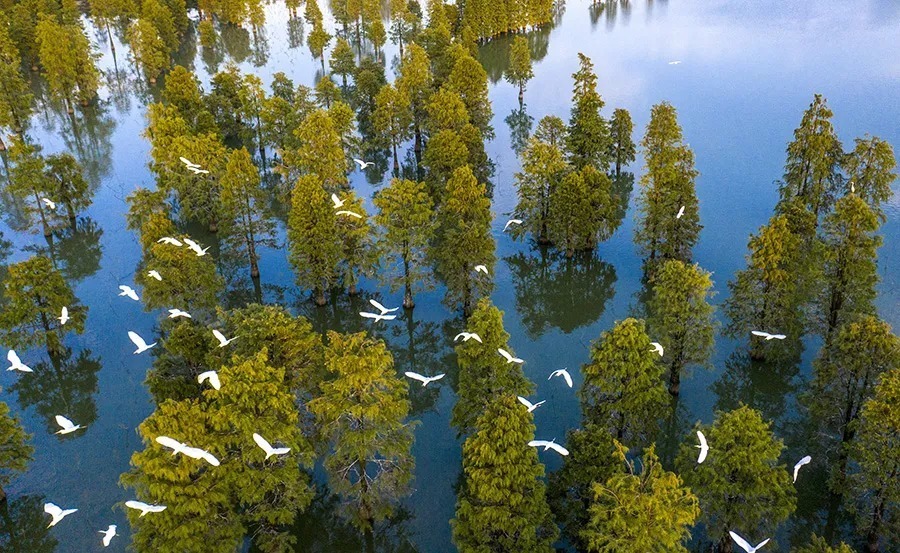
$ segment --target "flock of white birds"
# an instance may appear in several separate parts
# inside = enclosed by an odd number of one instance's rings
[[[172,455],[181,454],[194,459],[203,460],[212,466],[220,466],[220,461],[208,451],[188,445],[168,436],[159,436],[154,439],[161,446],[172,450]],[[359,312],[360,317],[371,319],[375,323],[394,320],[399,307],[388,308],[373,298],[368,301],[379,313]],[[161,238],[156,242],[176,247],[187,247],[198,256],[204,256],[208,250],[190,238],[177,239],[169,236]],[[266,453],[265,459],[289,453],[290,448],[285,447],[277,448],[259,434],[255,432],[252,437],[257,446]],[[54,526],[79,509],[63,509],[48,501],[44,506],[44,511],[52,517],[48,527]],[[140,516],[164,511],[167,506],[149,504],[135,500],[125,501],[125,507],[141,511]],[[569,451],[554,440],[530,440],[527,446],[552,450],[563,456],[569,455]],[[748,553],[755,553],[770,541],[769,537],[753,546],[734,531],[728,531],[733,540]],[[60,428],[56,434],[65,435],[84,428],[62,415],[56,415],[55,419]],[[132,353],[140,354],[157,346],[156,342],[149,344],[135,331],[127,331],[128,336],[137,349]],[[31,368],[24,364],[14,350],[9,350],[7,356],[10,365],[6,371],[34,372]],[[699,442],[697,464],[703,464],[711,449],[704,434],[699,429],[696,433]],[[213,389],[220,390],[221,384],[217,371],[211,370],[198,375],[198,383],[208,382]],[[407,370],[405,376],[426,386],[442,379],[445,375],[426,376]],[[346,210],[339,210],[346,202],[333,193],[331,197],[336,214],[362,218],[360,214]],[[127,285],[120,285],[119,297],[126,297],[134,301],[140,301],[140,297],[135,289]],[[569,388],[573,388],[573,380],[567,368],[552,371],[548,379],[561,376]],[[109,525],[108,530],[97,531],[103,535],[102,544],[105,548],[116,535],[117,525]],[[471,340],[484,343],[477,333],[464,331],[454,336],[454,342]],[[754,330],[750,333],[767,341],[775,339],[784,340],[786,335]],[[209,171],[183,157],[179,158],[193,174],[208,174]],[[212,333],[221,348],[227,346],[238,337],[227,338],[217,329],[211,329]],[[525,397],[517,396],[518,401],[531,413],[547,401],[543,400],[533,403]],[[502,347],[496,350],[508,363],[523,364],[524,360],[514,356]],[[796,482],[800,468],[812,461],[808,454],[796,463],[793,470],[793,481]],[[168,318],[191,318],[190,313],[176,308],[168,309]],[[64,326],[69,320],[68,308],[62,305],[58,319]],[[651,342],[651,352],[664,356],[664,346],[657,342]],[[512,225],[522,225],[522,219],[509,219],[503,227],[504,232]],[[150,269],[147,276],[161,282],[164,278],[158,271]],[[476,265],[472,270],[489,275],[486,265]],[[373,163],[355,159],[361,171]],[[43,202],[54,210],[55,206],[48,198],[42,198]],[[684,213],[685,207],[681,206],[675,218],[680,219]]]

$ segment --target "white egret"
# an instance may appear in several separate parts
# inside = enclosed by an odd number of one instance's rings
[[[482,272],[486,275],[489,275],[488,268],[484,265],[477,265],[473,268],[475,272]]]
[[[218,330],[214,329],[213,328],[212,332],[214,336],[219,342],[219,347],[225,347],[237,338],[236,336],[232,338],[228,339]]]
[[[54,526],[67,516],[76,512],[79,509],[63,509],[51,502],[49,502],[44,504],[44,512],[51,515],[52,519],[47,528]]]
[[[426,377],[417,373],[413,372],[404,372],[405,376],[418,381],[422,382],[422,387],[426,387],[430,383],[442,379],[446,374],[441,374],[431,377]]]
[[[794,465],[793,474],[793,482],[796,483],[798,475],[800,468],[810,463],[812,459],[811,456],[807,455],[802,458]]]
[[[767,341],[774,339],[783,340],[787,337],[783,334],[771,334],[767,332],[754,330],[750,332],[752,335],[764,338]]]
[[[117,525],[109,525],[108,529],[104,531],[97,531],[105,536],[102,538],[102,543],[104,547],[108,547],[113,537],[117,536]]]
[[[528,409],[526,410],[530,413],[534,411],[538,407],[546,402],[546,399],[536,403],[532,403],[527,399],[521,396],[517,396],[518,401]]]
[[[351,216],[357,218],[362,218],[362,215],[359,214],[352,211],[345,210],[341,210],[336,212],[337,215],[344,215]]]
[[[209,247],[203,248],[196,242],[190,239],[186,238],[185,237],[184,241],[191,250],[195,252],[198,257],[206,255],[206,252],[211,248]]]
[[[136,291],[132,287],[125,285],[120,285],[119,288],[121,291],[117,296],[124,296],[129,298],[135,301],[141,301]]]
[[[157,243],[163,243],[174,246],[179,247],[183,246],[182,242],[174,238],[166,236],[168,237],[163,237],[158,240],[157,239]]]
[[[168,309],[169,314],[168,318],[193,318],[188,312],[178,309]]]
[[[354,158],[353,161],[359,166],[360,170],[364,170],[368,167],[374,165],[374,162],[367,162],[360,159],[358,159]]]
[[[699,455],[697,461],[698,464],[702,464],[708,455],[709,447],[705,435],[699,430],[696,432],[700,445],[694,446],[700,450]]]
[[[561,455],[566,456],[569,454],[569,451],[560,445],[555,443],[555,439],[550,441],[540,440],[533,440],[528,443],[529,446],[536,447],[544,447],[543,451],[547,451],[548,449],[552,449]]]
[[[209,174],[209,170],[201,169],[197,167],[188,167],[188,170],[195,174]]]
[[[506,222],[506,223],[503,229],[504,233],[506,231],[511,224],[521,225],[523,221],[519,219],[511,219]]]
[[[470,333],[464,331],[455,336],[454,341],[455,342],[462,338],[464,342],[469,341],[467,340],[473,339],[479,343],[483,343],[481,337],[476,333]]]
[[[210,464],[214,466],[219,466],[220,462],[217,458],[205,450],[198,448],[189,446],[184,443],[167,436],[159,436],[154,440],[165,447],[173,449],[173,455],[180,453],[194,459],[201,459],[205,460]]]
[[[128,335],[131,340],[137,348],[133,353],[135,354],[139,354],[150,349],[156,345],[156,342],[148,345],[142,337],[133,331],[128,331]]]
[[[199,165],[194,163],[185,158],[186,157],[179,156],[180,161],[186,165],[188,167],[193,167],[198,168],[201,166]]]
[[[759,543],[755,546],[751,546],[746,540],[739,535],[732,531],[729,531],[729,534],[734,541],[747,553],[755,553],[771,540],[768,538]]]
[[[269,442],[258,433],[253,433],[253,439],[255,442],[266,454],[265,460],[266,460],[273,455],[283,455],[289,453],[291,448],[286,447],[280,448],[273,448]]]
[[[216,390],[218,390],[222,387],[217,372],[213,370],[209,370],[211,371],[206,371],[198,375],[198,383],[202,384],[204,381],[209,380],[210,385]]]
[[[332,193],[331,198],[333,205],[334,208],[337,209],[343,206],[345,202],[345,200],[341,200],[335,193]]]
[[[556,376],[562,376],[569,387],[572,388],[573,386],[573,382],[570,373],[565,369],[556,370],[552,372],[548,378],[549,380]]]
[[[14,350],[9,350],[7,355],[7,359],[11,365],[5,370],[10,371],[16,370],[22,372],[34,372],[31,368],[23,363],[17,354]]]
[[[359,312],[359,315],[365,318],[375,319],[373,320],[376,322],[383,320],[394,320],[396,317],[396,315],[392,315],[378,314],[367,312]]]
[[[676,215],[676,219],[679,219],[684,215],[685,209],[686,206],[681,206],[677,214]]]
[[[133,509],[141,511],[140,517],[144,516],[148,513],[156,513],[164,511],[166,508],[166,506],[160,505],[149,504],[139,501],[133,500],[129,500],[125,502],[125,506]]]
[[[162,281],[162,278],[159,272],[155,270],[149,270],[147,274],[147,276],[153,278],[158,281]]]
[[[68,322],[69,318],[69,315],[68,310],[66,306],[61,307],[61,316],[56,318],[60,321],[60,325],[64,325]]]
[[[65,417],[60,415],[56,415],[55,419],[57,423],[61,428],[61,430],[57,431],[56,434],[65,435],[77,431],[83,427],[80,425],[76,425],[70,420]]]
[[[520,364],[524,363],[524,360],[513,356],[509,352],[502,348],[498,348],[498,353],[506,359],[507,363],[515,363]]]
[[[187,446],[185,444],[167,436],[159,436],[154,439],[157,443],[173,450],[172,455],[182,453]]]
[[[42,201],[49,209],[54,210],[56,209],[56,205],[54,202],[47,198],[41,198]]]
[[[667,63],[670,65],[676,65],[681,64],[681,60],[674,60]]]
[[[388,313],[399,311],[399,307],[395,308],[387,308],[377,301],[371,298],[369,301],[371,305],[372,305],[381,312],[382,316]]]
[[[651,345],[653,349],[651,351],[655,352],[662,356],[664,355],[664,349],[662,345],[660,343],[656,342],[651,342]]]

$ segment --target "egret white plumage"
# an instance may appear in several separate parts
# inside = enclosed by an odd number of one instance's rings
[[[172,455],[182,453],[187,446],[185,444],[167,436],[159,436],[154,439],[157,443],[173,450]]]
[[[408,371],[403,374],[408,377],[414,380],[422,382],[422,387],[426,387],[430,383],[442,379],[446,374],[441,374],[431,377],[426,377],[417,373]]]
[[[206,252],[211,248],[209,247],[203,248],[196,242],[191,239],[185,238],[184,241],[191,250],[195,252],[198,257],[206,255]]]
[[[783,334],[772,334],[764,331],[752,330],[751,333],[752,335],[764,338],[767,341],[774,339],[783,340],[787,337]]]
[[[569,451],[560,445],[555,443],[555,439],[550,441],[540,440],[533,440],[528,443],[529,446],[536,447],[544,447],[543,451],[547,451],[548,449],[552,449],[561,455],[566,456],[569,454]]]
[[[681,206],[677,214],[676,215],[676,219],[680,219],[684,214],[686,206]]]
[[[524,363],[524,360],[519,358],[515,357],[506,350],[502,348],[498,348],[498,353],[506,359],[507,363],[515,363],[520,364]]]
[[[793,474],[793,482],[796,483],[798,475],[800,468],[810,463],[812,459],[808,454],[802,458],[794,465]]]
[[[357,218],[362,218],[362,215],[359,214],[352,211],[346,210],[341,210],[336,212],[337,215],[345,215]]]
[[[54,210],[56,209],[56,204],[48,198],[44,197],[46,198],[41,198],[42,201],[49,209]]]
[[[122,291],[117,295],[127,297],[135,301],[141,301],[136,291],[131,287],[127,285],[119,285],[119,289]]]
[[[342,200],[334,193],[331,194],[331,199],[333,203],[333,208],[337,209],[343,206],[346,200]]]
[[[653,349],[651,351],[655,352],[662,356],[664,355],[664,349],[662,345],[660,343],[656,342],[651,342],[651,345]]]
[[[9,350],[7,355],[7,359],[11,365],[5,370],[10,371],[14,371],[26,372],[30,373],[34,371],[28,366],[23,363],[17,354],[14,350]]]
[[[130,339],[134,344],[138,348],[132,353],[139,354],[150,349],[156,345],[156,342],[148,345],[142,337],[133,331],[128,331],[128,335]]]
[[[113,537],[117,536],[117,525],[109,525],[108,529],[104,531],[97,531],[105,536],[102,539],[102,543],[104,547],[108,547]]]
[[[700,445],[694,446],[700,450],[699,455],[697,461],[698,464],[702,464],[708,455],[709,447],[705,435],[699,430],[696,432]]]
[[[188,312],[178,309],[168,309],[169,314],[168,318],[193,318]]]
[[[147,276],[154,279],[158,281],[162,281],[162,278],[159,272],[155,270],[149,270],[147,274]]]
[[[287,447],[279,448],[273,448],[269,442],[258,433],[253,433],[253,439],[258,446],[266,453],[266,460],[273,455],[283,455],[289,453],[291,448]]]
[[[77,431],[83,427],[80,425],[75,425],[72,421],[65,417],[61,415],[56,415],[55,419],[61,430],[57,431],[56,434],[65,435]]]
[[[174,246],[179,247],[183,246],[182,242],[174,238],[166,236],[168,237],[163,237],[158,240],[157,239],[157,243],[163,243]]]
[[[482,338],[476,333],[462,332],[455,336],[454,341],[455,342],[462,338],[464,342],[468,341],[468,340],[472,339],[480,343],[483,343]]]
[[[219,347],[225,347],[237,338],[236,336],[232,338],[228,339],[217,329],[213,329],[212,332],[214,336],[219,342]]]
[[[182,163],[186,165],[185,166],[198,168],[201,166],[190,161],[184,157],[180,156],[179,158]]]
[[[353,161],[359,166],[360,170],[364,170],[369,166],[375,165],[374,164],[374,162],[367,162],[360,159],[358,159],[354,158]]]
[[[681,64],[681,60],[674,60],[667,63],[670,65],[676,65]]]
[[[56,318],[60,321],[60,325],[64,325],[68,322],[69,318],[69,315],[68,310],[66,306],[61,307],[61,316]]]
[[[149,504],[135,500],[129,500],[125,502],[125,506],[129,508],[141,511],[140,517],[142,517],[149,513],[156,513],[164,511],[167,507],[162,505]]]
[[[79,509],[63,509],[51,502],[49,502],[44,504],[44,512],[51,515],[52,519],[48,526],[48,528],[56,525],[67,516],[76,512]]]
[[[204,381],[209,380],[210,385],[216,390],[218,390],[222,387],[217,372],[213,370],[203,372],[198,375],[198,383],[202,384]]]
[[[519,219],[511,219],[506,222],[506,223],[503,229],[504,233],[506,231],[511,224],[521,225],[523,221]]]
[[[388,313],[396,312],[400,307],[394,308],[387,308],[377,301],[371,298],[368,302],[381,312],[382,316]]]
[[[554,377],[559,376],[563,377],[568,387],[573,388],[573,381],[569,372],[565,369],[561,369],[553,371],[548,378],[548,381]]]
[[[734,541],[747,553],[755,553],[771,540],[768,538],[759,543],[755,546],[751,546],[746,540],[739,535],[732,531],[729,531],[729,534]]]
[[[538,407],[546,402],[546,400],[543,400],[536,403],[532,403],[527,399],[521,396],[517,396],[518,401],[528,409],[526,410],[530,413],[534,411]]]
[[[396,315],[392,315],[378,314],[367,312],[359,312],[359,315],[364,318],[368,318],[372,319],[376,322],[383,320],[394,320],[396,317]]]
[[[475,272],[482,272],[486,275],[489,275],[488,268],[484,265],[477,265],[473,268]]]
[[[165,447],[173,449],[173,455],[180,453],[194,459],[201,459],[205,460],[210,464],[214,466],[220,466],[219,460],[209,452],[199,448],[189,446],[184,443],[167,436],[159,436],[154,440]]]

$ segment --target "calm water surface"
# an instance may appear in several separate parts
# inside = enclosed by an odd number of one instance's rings
[[[536,73],[526,92],[524,113],[518,109],[517,91],[502,79],[509,40],[501,39],[482,47],[481,58],[490,76],[496,138],[486,146],[496,166],[493,205],[498,256],[493,300],[504,312],[511,343],[547,405],[535,413],[538,437],[561,439],[580,419],[574,391],[546,378],[552,369],[568,367],[580,385],[577,368],[588,359],[588,343],[634,308],[640,286],[640,260],[632,243],[633,205],[618,232],[589,260],[568,263],[529,244],[512,242],[500,230],[516,202],[513,174],[520,168],[511,144],[546,114],[568,118],[571,78],[580,51],[593,59],[607,108],[624,107],[631,111],[640,138],[652,105],[666,99],[675,105],[701,174],[696,183],[704,228],[694,258],[714,275],[717,304],[727,298],[727,280],[743,266],[748,235],[768,220],[776,201],[786,144],[815,92],[825,94],[835,114],[833,121],[846,150],[856,135],[876,134],[900,148],[900,58],[893,54],[900,43],[900,4],[892,0],[844,3],[795,1],[631,1],[628,7],[605,9],[569,0],[555,26],[530,34]],[[114,522],[122,534],[108,551],[125,550],[129,526],[118,504],[131,496],[117,485],[133,451],[143,448],[134,429],[154,408],[143,381],[152,358],[132,355],[126,328],[151,337],[158,315],[116,296],[118,283],[131,283],[141,254],[136,236],[125,229],[126,196],[136,187],[154,184],[147,167],[149,145],[141,136],[146,104],[158,95],[140,82],[120,43],[115,63],[103,38],[98,39],[108,76],[101,106],[70,121],[63,113],[41,108],[30,133],[50,153],[69,149],[83,161],[98,192],[74,235],[57,237],[51,247],[42,237],[9,230],[16,217],[7,211],[0,227],[16,247],[7,262],[21,261],[36,251],[49,252],[65,272],[82,303],[90,307],[85,334],[68,338],[71,355],[56,368],[40,350],[22,356],[45,377],[31,381],[3,371],[1,395],[34,436],[35,457],[29,471],[9,485],[12,521],[1,521],[5,534],[13,521],[18,536],[29,536],[29,551],[85,552],[100,549],[97,531]],[[453,552],[448,521],[453,518],[461,449],[448,422],[455,396],[450,385],[431,390],[411,389],[415,416],[423,421],[416,431],[416,490],[404,503],[407,515],[378,538],[381,551]],[[792,439],[800,422],[796,401],[819,343],[811,339],[796,374],[776,376],[733,362],[737,343],[719,337],[712,370],[695,370],[683,380],[680,412],[669,441],[681,440],[696,420],[711,421],[714,411],[744,402],[762,409],[789,446],[784,460],[799,458],[805,445]],[[184,46],[178,62],[194,69],[204,83],[229,60],[269,81],[280,70],[298,83],[312,85],[321,72],[280,5],[267,6],[267,27],[257,40],[239,29],[226,33],[215,53]],[[413,316],[373,331],[390,343],[399,369],[449,373],[453,385],[456,371],[451,340],[462,322],[441,305],[442,289],[419,296]],[[318,327],[354,331],[367,328],[355,314],[360,299],[337,298],[328,306],[317,310],[295,286],[283,249],[262,251],[262,297],[310,317]],[[889,204],[880,259],[879,311],[895,328],[900,325],[898,274],[900,267],[900,200]],[[301,551],[359,551],[359,539],[334,517],[324,499],[298,521]],[[822,473],[810,470],[810,485],[800,488],[799,512],[780,534],[781,550],[819,528]],[[248,274],[221,264],[230,281],[226,302],[236,306],[254,297]],[[43,500],[79,509],[78,516],[46,534]],[[89,428],[73,437],[56,437],[52,416],[64,412]],[[368,197],[384,181],[380,175],[352,174],[355,190]],[[372,282],[365,282],[363,298],[375,294],[396,305],[403,299]],[[397,51],[389,45],[386,54],[389,79],[396,64]],[[560,468],[560,458],[541,454],[549,472]]]

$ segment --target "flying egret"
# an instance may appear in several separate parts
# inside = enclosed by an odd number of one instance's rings
[[[51,502],[49,502],[44,504],[44,512],[51,515],[52,519],[47,528],[54,526],[67,516],[76,512],[79,509],[63,509]]]
[[[353,161],[359,166],[360,170],[364,170],[369,166],[375,165],[374,164],[374,162],[367,162],[360,159],[355,159],[354,157]]]
[[[418,381],[422,382],[422,387],[426,387],[430,383],[442,379],[446,374],[441,374],[431,377],[426,377],[417,373],[413,372],[404,372],[405,376]]]
[[[764,338],[767,341],[774,339],[783,340],[786,338],[786,335],[780,334],[771,334],[766,332],[754,330],[750,332],[752,335]]]
[[[209,170],[201,169],[197,167],[188,167],[188,170],[195,174],[209,174]]]
[[[351,216],[357,218],[362,218],[362,215],[359,214],[352,211],[345,210],[341,210],[336,212],[337,215],[344,215]]]
[[[394,320],[396,317],[396,315],[390,315],[378,314],[367,312],[359,312],[359,315],[365,318],[375,319],[373,320],[376,322],[383,320]]]
[[[548,449],[552,449],[561,455],[566,456],[569,454],[569,451],[560,445],[555,443],[555,439],[550,441],[540,440],[533,440],[528,443],[529,446],[536,447],[544,447],[543,451],[547,451]]]
[[[135,290],[131,287],[126,285],[120,285],[119,288],[121,291],[117,296],[125,296],[135,301],[140,301],[139,297]]]
[[[147,276],[153,278],[158,281],[162,281],[162,278],[159,272],[155,270],[149,270],[147,274]]]
[[[522,359],[512,356],[509,352],[502,348],[498,348],[498,353],[506,359],[507,363],[514,363],[521,364],[525,362]]]
[[[747,553],[755,553],[771,540],[768,538],[759,543],[755,546],[751,546],[746,540],[734,532],[729,530],[729,534],[734,541]]]
[[[345,202],[345,200],[341,200],[335,193],[332,193],[331,198],[333,205],[334,208],[337,209],[343,206]]]
[[[198,375],[198,383],[202,384],[204,381],[209,380],[210,385],[216,390],[218,390],[222,387],[217,372],[213,370],[209,370],[211,371],[206,371]]]
[[[664,355],[664,349],[662,345],[660,343],[656,342],[651,342],[651,345],[653,349],[651,351],[655,352],[662,356]]]
[[[198,257],[206,255],[206,252],[211,248],[209,247],[203,248],[196,242],[190,239],[186,238],[185,237],[184,241],[191,250],[195,252]]]
[[[61,428],[61,430],[57,431],[56,434],[65,435],[77,431],[83,427],[80,425],[76,425],[70,420],[65,417],[60,415],[56,415],[55,419],[57,423]]]
[[[573,382],[570,373],[565,369],[556,370],[552,372],[548,378],[549,380],[556,376],[562,376],[569,387],[572,388],[573,386]]]
[[[232,338],[228,339],[218,330],[214,329],[213,328],[212,332],[215,338],[218,340],[220,348],[226,346],[236,339],[236,336]]]
[[[258,433],[253,433],[253,439],[255,442],[266,454],[265,460],[266,460],[273,455],[283,455],[289,453],[291,448],[287,447],[279,448],[273,448],[269,442]]]
[[[104,531],[98,531],[99,533],[104,534],[102,541],[103,547],[108,547],[113,537],[117,536],[117,525],[109,525],[108,529]]]
[[[172,455],[184,452],[186,445],[170,437],[166,436],[159,436],[154,439],[157,443],[173,450]]]
[[[56,209],[56,205],[54,202],[47,198],[41,198],[42,201],[49,209],[54,210]]]
[[[796,483],[798,475],[800,468],[810,463],[812,459],[811,456],[807,455],[802,458],[795,464],[793,472],[793,482]]]
[[[470,333],[464,331],[455,336],[454,341],[455,342],[462,338],[464,342],[469,341],[467,340],[473,339],[479,343],[483,343],[481,337],[476,333]]]
[[[530,413],[534,411],[538,407],[546,402],[546,400],[543,400],[537,403],[532,403],[527,399],[521,396],[517,396],[518,401],[528,409],[526,410]]]
[[[68,322],[69,318],[69,315],[68,310],[66,306],[61,307],[61,316],[56,318],[60,321],[60,325],[64,325]]]
[[[676,65],[681,64],[681,60],[674,60],[667,63],[670,65]]]
[[[486,275],[489,275],[488,268],[484,265],[477,265],[473,268],[475,272],[482,272]]]
[[[705,436],[699,429],[696,433],[699,441],[700,441],[700,445],[694,446],[700,450],[699,455],[697,461],[698,464],[702,464],[708,455],[709,447]]]
[[[165,447],[173,449],[173,455],[180,453],[194,459],[201,459],[205,460],[210,464],[214,466],[219,466],[220,462],[217,458],[205,450],[198,448],[189,446],[184,443],[167,436],[159,436],[154,440]]]
[[[506,231],[511,224],[521,225],[523,221],[519,219],[511,219],[506,222],[506,223],[503,229],[504,233]]]
[[[179,156],[180,161],[186,165],[188,167],[193,167],[198,168],[201,166],[190,161],[184,157]]]
[[[684,206],[681,206],[676,216],[676,219],[680,219],[684,214],[686,206],[682,205]]]
[[[133,500],[129,500],[125,502],[125,506],[133,509],[141,511],[140,517],[144,516],[148,513],[156,513],[164,511],[167,507],[162,505],[157,505],[149,504],[139,501]]]
[[[174,238],[170,237],[163,237],[156,241],[159,243],[163,243],[174,246],[179,247],[183,246],[182,242]]]
[[[371,298],[369,301],[371,305],[372,305],[381,312],[382,315],[396,311],[400,308],[387,308],[377,301]]]
[[[5,370],[10,371],[16,370],[22,372],[34,372],[31,368],[23,363],[22,362],[17,354],[14,350],[9,350],[7,355],[7,359],[11,365]]]
[[[142,337],[135,332],[131,331],[128,331],[128,335],[131,340],[137,348],[133,353],[135,354],[139,354],[150,349],[156,345],[156,342],[148,345]]]
[[[168,309],[169,314],[168,318],[180,318],[178,317],[187,318],[193,318],[188,312],[175,308],[177,309]]]

